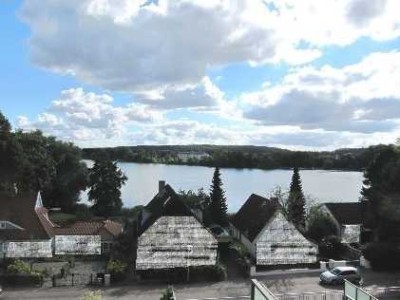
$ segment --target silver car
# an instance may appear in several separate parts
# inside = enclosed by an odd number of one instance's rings
[[[331,270],[326,271],[321,274],[320,277],[320,282],[323,284],[343,284],[345,279],[353,283],[358,285],[362,285],[363,281],[361,276],[359,272],[356,268],[347,266],[343,266],[341,267],[337,267]]]

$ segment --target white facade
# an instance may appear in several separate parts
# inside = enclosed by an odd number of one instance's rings
[[[361,225],[343,225],[341,229],[341,237],[343,242],[346,243],[357,243],[360,241]]]
[[[36,258],[43,257],[45,258],[52,257],[52,239],[48,240],[34,241],[8,241],[4,243],[5,257],[12,258]]]
[[[256,238],[253,243],[256,245],[256,265],[301,264],[317,263],[317,255],[318,251],[317,246],[306,239],[293,224],[287,221],[283,214],[279,212],[272,219]]]
[[[55,254],[58,255],[101,255],[101,235],[55,235]]]
[[[136,266],[136,270],[159,269],[194,266],[215,265],[217,260],[217,251],[218,245],[217,241],[210,232],[206,229],[192,216],[162,216],[138,238],[138,242]]]
[[[208,153],[202,152],[179,152],[177,155],[180,160],[184,162],[186,162],[190,159],[200,160],[206,158],[208,158],[210,155]]]

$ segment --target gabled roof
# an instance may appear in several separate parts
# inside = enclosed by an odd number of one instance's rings
[[[95,235],[100,234],[102,229],[107,231],[115,237],[119,235],[123,231],[123,227],[120,223],[110,220],[94,220],[92,221],[78,221],[67,227],[59,228],[55,229],[55,234],[60,235]]]
[[[236,214],[233,219],[232,224],[239,230],[252,242],[257,236],[264,227],[276,213],[280,207],[277,199],[267,199],[256,194],[252,194],[247,200]]]
[[[22,228],[23,229],[0,230],[0,239],[11,240],[28,240],[49,239],[52,237],[54,225],[47,217],[47,209],[42,206],[41,205],[41,201],[37,201],[40,198],[31,192],[30,194],[21,194],[16,196],[4,195],[0,195],[0,221],[8,221]],[[40,204],[40,205],[36,206],[37,202]]]
[[[146,218],[145,214],[148,214],[148,218],[141,221],[144,224],[139,225],[139,236],[152,225],[156,220],[162,216],[193,216],[198,219],[180,198],[178,194],[168,185],[167,185],[143,208],[140,218]]]
[[[325,207],[329,210],[332,216],[336,219],[339,224],[344,225],[357,225],[362,223],[362,204],[359,202],[344,202],[340,203],[324,203]]]

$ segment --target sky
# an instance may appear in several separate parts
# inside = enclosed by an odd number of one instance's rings
[[[362,147],[382,143],[394,143],[400,134],[400,1],[394,0],[96,0],[0,0],[0,110],[16,129],[27,131],[39,129],[64,141],[70,141],[81,147],[182,144],[258,145],[306,150],[329,150],[346,147]]]

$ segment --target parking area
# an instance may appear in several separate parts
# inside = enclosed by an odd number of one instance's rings
[[[174,286],[175,291],[179,300],[190,299],[248,299],[250,291],[250,279],[241,279],[239,280],[231,280],[215,283],[179,284]],[[344,287],[338,286],[321,286],[319,283],[319,274],[291,274],[287,271],[283,271],[279,274],[276,273],[272,276],[268,276],[258,277],[257,279],[268,287],[274,294],[285,294],[292,293],[296,294],[309,293],[320,293],[333,294],[341,292]],[[109,288],[102,288],[103,295],[103,299],[157,299],[168,285],[157,283],[152,284],[143,282],[134,284],[127,286],[113,286]],[[87,287],[70,287],[66,288],[51,288],[11,289],[5,292],[2,299],[24,299],[28,294],[30,299],[77,299],[86,291],[91,289]],[[366,269],[361,271],[365,281],[365,288],[372,291],[393,286],[400,286],[400,272],[391,273],[385,272],[373,272]],[[400,297],[395,296],[387,299],[400,299]],[[329,297],[323,299],[339,299],[336,297]]]

